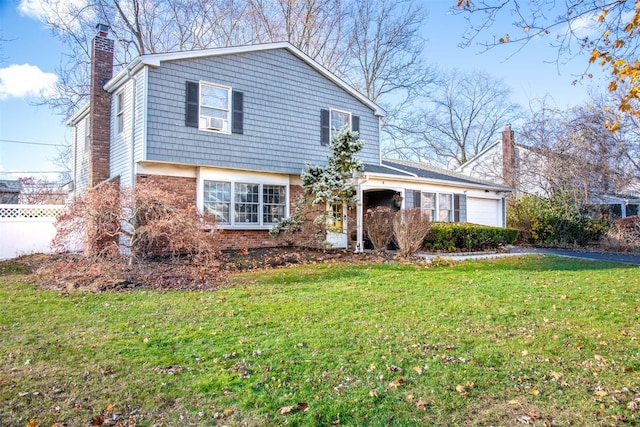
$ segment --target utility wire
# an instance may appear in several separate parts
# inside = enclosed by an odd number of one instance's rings
[[[0,174],[35,174],[54,173],[61,173],[70,172],[68,171],[0,171]]]
[[[68,144],[61,144],[45,143],[29,141],[10,140],[6,139],[0,139],[0,142],[6,142],[20,144],[36,145],[49,146],[63,147],[67,145]]]

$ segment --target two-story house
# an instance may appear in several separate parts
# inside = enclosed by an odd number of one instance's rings
[[[161,182],[192,196],[199,209],[216,214],[216,232],[224,249],[274,246],[283,243],[270,237],[268,231],[275,222],[291,213],[292,205],[302,192],[300,173],[306,164],[322,164],[326,162],[331,134],[346,124],[359,133],[365,144],[360,154],[366,170],[353,177],[358,200],[355,216],[354,250],[363,250],[362,214],[370,207],[396,202],[401,207],[419,206],[428,211],[434,220],[476,222],[499,226],[504,225],[504,195],[510,188],[412,163],[382,160],[380,152],[380,128],[384,110],[287,42],[139,56],[113,77],[113,41],[109,39],[106,28],[102,27],[94,40],[90,102],[74,114],[67,123],[73,128],[73,176],[75,193],[106,180],[118,179],[120,185],[133,186],[142,180]],[[337,220],[328,231],[328,239],[334,246],[345,247],[349,213],[344,206],[327,207]]]

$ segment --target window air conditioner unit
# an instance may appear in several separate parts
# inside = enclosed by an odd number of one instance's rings
[[[221,118],[213,117],[207,117],[206,120],[206,125],[207,129],[216,130],[223,130],[225,120]]]

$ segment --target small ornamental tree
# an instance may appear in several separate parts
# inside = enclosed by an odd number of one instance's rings
[[[326,166],[311,165],[307,164],[301,174],[304,192],[294,205],[293,214],[289,217],[281,220],[271,228],[270,234],[276,236],[282,232],[293,233],[300,230],[307,212],[318,205],[323,206],[323,214],[316,217],[314,223],[323,224],[327,218],[324,205],[342,202],[351,203],[355,202],[355,193],[351,177],[353,172],[362,171],[364,168],[362,162],[355,156],[363,149],[364,141],[359,138],[359,132],[350,131],[346,125],[333,135],[329,146],[330,152]]]

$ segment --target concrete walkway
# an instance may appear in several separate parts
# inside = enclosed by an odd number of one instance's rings
[[[640,254],[620,253],[613,252],[611,253],[586,250],[548,249],[521,247],[513,247],[507,252],[482,252],[476,253],[472,252],[459,254],[455,253],[445,254],[423,253],[417,255],[426,259],[431,259],[439,257],[456,261],[460,261],[470,259],[476,260],[487,259],[492,259],[530,254],[546,254],[560,256],[621,263],[640,265]]]

